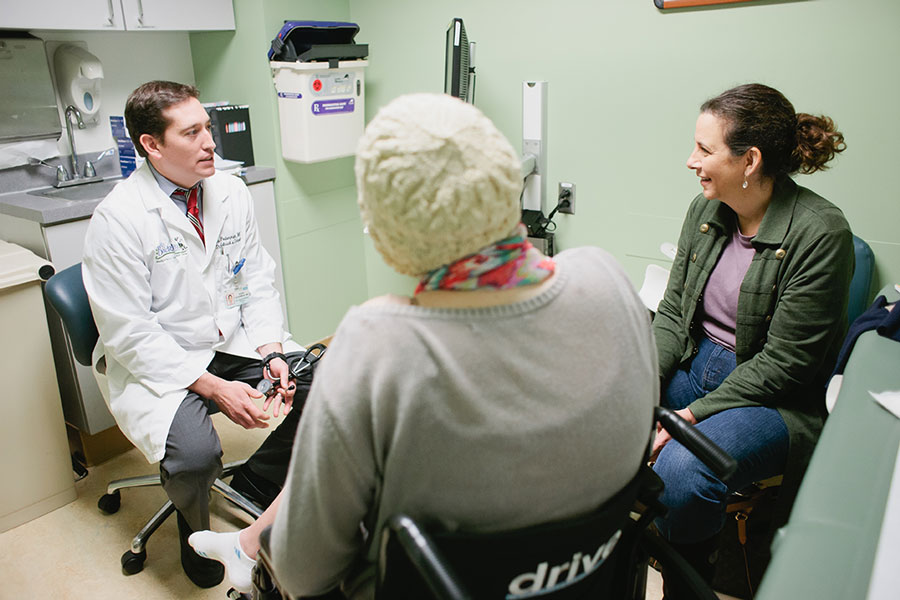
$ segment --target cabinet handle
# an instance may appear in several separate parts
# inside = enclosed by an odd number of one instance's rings
[[[108,26],[112,27],[115,25],[114,20],[115,15],[114,13],[113,0],[108,0]]]

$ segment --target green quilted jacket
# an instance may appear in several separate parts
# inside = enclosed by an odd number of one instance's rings
[[[846,333],[848,292],[854,266],[853,235],[841,211],[828,201],[784,176],[776,182],[772,199],[752,244],[757,249],[740,288],[736,326],[736,367],[719,388],[688,406],[698,420],[729,408],[760,405],[777,408],[790,432],[790,448],[784,483],[789,507],[824,422],[824,390]],[[685,219],[667,289],[653,322],[659,357],[659,369],[663,387],[677,368],[684,368],[696,353],[697,343],[703,334],[700,324],[703,288],[737,222],[732,209],[720,202],[700,195],[692,202]]]

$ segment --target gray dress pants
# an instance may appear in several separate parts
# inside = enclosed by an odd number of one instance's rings
[[[209,416],[220,411],[215,402],[188,391],[175,416],[167,437],[165,454],[160,463],[160,469],[163,489],[193,531],[209,529],[209,490],[223,469],[221,443]],[[309,386],[298,385],[295,395],[294,408],[248,460],[245,466],[279,486],[283,485],[287,472],[294,436]],[[224,379],[244,382],[254,387],[263,376],[259,360],[217,352],[206,371]],[[287,355],[289,362],[304,353],[292,353]]]

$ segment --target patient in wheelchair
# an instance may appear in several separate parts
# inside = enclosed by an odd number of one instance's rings
[[[594,246],[567,250],[550,259],[532,246],[520,221],[521,168],[518,155],[497,128],[476,107],[441,93],[402,96],[378,111],[359,143],[355,167],[361,216],[377,250],[390,267],[419,281],[412,296],[387,295],[348,310],[316,375],[294,445],[289,475],[281,496],[251,528],[229,534],[195,533],[194,547],[214,558],[224,557],[230,579],[247,587],[261,527],[273,521],[270,550],[274,571],[284,593],[305,597],[331,593],[350,598],[373,598],[379,535],[387,518],[400,511],[450,530],[499,531],[574,516],[595,509],[632,479],[643,460],[658,391],[657,358],[647,313],[620,265],[606,252]]]

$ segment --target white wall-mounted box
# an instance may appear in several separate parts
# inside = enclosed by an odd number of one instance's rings
[[[365,128],[365,102],[364,70],[369,62],[365,60],[339,61],[334,69],[324,62],[270,62],[278,103],[283,157],[287,160],[302,163],[311,163],[354,155],[357,143]]]

